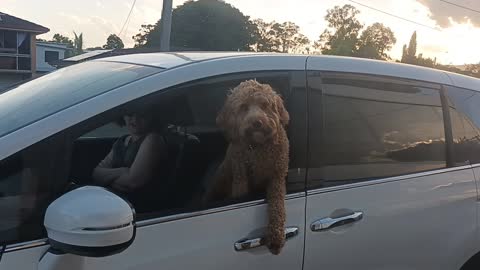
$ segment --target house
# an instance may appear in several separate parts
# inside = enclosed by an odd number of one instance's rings
[[[16,17],[5,13],[0,13],[0,90],[8,87],[8,86],[30,78],[36,74],[36,52],[36,36],[42,34],[47,33],[49,29],[40,25]]]
[[[68,54],[72,49],[67,47],[68,45],[63,43],[59,43],[43,41],[36,41],[36,73],[39,74],[50,72],[56,69],[51,63],[63,59],[68,56]]]

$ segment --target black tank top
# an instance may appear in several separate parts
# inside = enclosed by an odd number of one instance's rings
[[[168,176],[170,171],[168,167],[168,163],[163,160],[156,167],[156,173],[154,178],[147,181],[144,186],[130,192],[124,192],[114,191],[119,195],[120,195],[129,201],[134,207],[137,213],[145,213],[154,211],[160,207],[163,203],[158,204],[164,196],[163,193],[168,193],[168,189],[165,185],[165,181],[168,180]],[[141,145],[145,139],[145,135],[137,140],[133,141],[127,137],[130,135],[125,135],[117,140],[112,147],[113,153],[113,157],[112,164],[114,168],[126,167],[130,168],[133,163]],[[126,143],[127,138],[128,142]]]
[[[128,167],[129,169],[132,165],[139,150],[139,149],[145,138],[145,136],[141,137],[134,142],[129,135],[125,135],[118,139],[114,144],[112,148],[113,152],[113,158],[112,162],[113,168]],[[128,143],[125,142],[128,138]]]

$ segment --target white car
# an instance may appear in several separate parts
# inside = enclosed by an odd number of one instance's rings
[[[237,53],[195,53],[191,52],[126,55],[95,60],[67,67],[21,85],[0,95],[0,270],[106,269],[286,269],[290,270],[337,269],[474,269],[480,263],[479,200],[477,185],[480,171],[480,80],[432,69],[380,61],[340,57]],[[248,78],[269,84],[282,95],[291,118],[288,130],[291,151],[286,200],[286,243],[280,255],[272,255],[261,241],[267,221],[266,204],[262,196],[215,205],[207,209],[199,209],[188,202],[208,185],[208,177],[222,158],[227,143],[215,123],[215,118],[230,89]],[[176,155],[169,160],[170,179],[159,179],[158,189],[149,190],[153,197],[145,195],[150,210],[141,211],[107,189],[90,185],[92,170],[108,152],[113,142],[126,133],[125,129],[112,123],[128,110],[154,105],[177,138],[168,142]],[[72,182],[83,186],[72,190],[67,185]]]

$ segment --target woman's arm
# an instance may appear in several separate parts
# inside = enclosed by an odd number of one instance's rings
[[[111,186],[115,189],[128,192],[139,188],[145,185],[147,181],[153,178],[155,173],[155,169],[159,167],[158,165],[166,156],[167,152],[166,145],[161,135],[153,133],[150,133],[143,141],[132,165],[128,170],[127,168],[121,176],[114,180]]]
[[[126,172],[129,168],[112,168],[113,164],[113,150],[111,150],[107,156],[100,162],[94,170],[92,176],[94,180],[94,183],[103,186],[107,186],[111,184],[114,180],[118,178]]]

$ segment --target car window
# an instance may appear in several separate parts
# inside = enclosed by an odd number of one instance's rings
[[[60,195],[67,186],[68,173],[69,167],[69,149],[63,146],[64,138],[60,136],[54,136],[25,149],[5,159],[0,161],[0,245],[39,239],[45,237],[45,233],[43,227],[43,215],[48,205],[56,196]]]
[[[454,145],[454,155],[455,165],[459,166],[469,164],[476,164],[480,163],[480,120],[478,116],[480,115],[480,108],[478,105],[480,101],[480,94],[476,91],[450,86],[445,86],[452,125],[452,129]]]
[[[222,76],[189,83],[136,100],[113,109],[71,127],[56,135],[0,161],[0,243],[16,243],[45,237],[43,226],[43,215],[49,203],[68,189],[73,181],[77,185],[99,185],[108,188],[129,200],[135,208],[139,220],[199,210],[195,203],[211,182],[211,178],[223,158],[228,144],[223,133],[216,126],[215,119],[230,90],[244,80],[251,79],[270,84],[284,99],[288,110],[292,94],[292,73],[286,72],[260,73]],[[150,132],[160,136],[155,148],[162,152],[159,159],[153,165],[155,180],[134,188],[135,192],[116,188],[114,182],[123,174],[117,175],[108,185],[95,180],[95,168],[107,163],[113,169],[122,169],[128,162],[127,158],[107,160],[110,152],[120,149],[131,150],[126,142],[132,133],[125,117],[140,114],[151,120]],[[287,192],[296,192],[304,189],[304,180],[294,173],[287,182]],[[263,198],[263,194],[253,193],[240,200],[232,200],[225,198],[212,207]],[[306,168],[295,156],[295,145],[291,144],[291,170],[297,173],[297,167]],[[296,131],[289,129],[289,136],[294,138]],[[135,154],[129,161],[135,163]],[[143,141],[139,140],[137,146],[141,147]]]
[[[288,72],[265,72],[267,73],[238,74],[209,78],[188,83],[174,87],[158,95],[145,98],[145,102],[139,102],[132,108],[120,110],[126,115],[140,112],[150,114],[156,126],[156,132],[161,135],[166,146],[163,150],[166,158],[159,162],[155,169],[159,174],[155,183],[148,184],[145,188],[129,194],[120,193],[130,200],[139,215],[140,219],[162,216],[187,211],[195,201],[208,187],[215,171],[223,159],[228,144],[223,133],[216,124],[216,118],[229,92],[241,82],[250,79],[254,79],[261,83],[269,84],[282,96],[288,109],[291,87],[291,80],[292,74]],[[112,131],[117,132],[119,127],[125,132],[125,126],[120,126],[116,123],[109,123],[80,135],[74,146],[71,178],[82,184],[99,183],[95,176],[95,169],[118,145],[131,135],[128,133],[116,140],[103,136],[99,136],[101,130],[107,133]],[[299,178],[293,175],[287,183],[287,192],[296,192],[304,188],[304,179],[299,184]],[[246,200],[262,198],[262,194],[250,194]],[[291,164],[298,167],[298,163],[292,155]],[[113,115],[111,121],[123,116]],[[109,187],[116,189],[120,188],[110,183]],[[234,201],[220,202],[219,206]],[[295,153],[295,148],[291,146],[291,153]]]
[[[93,130],[81,136],[83,137],[80,137],[86,139],[93,138],[117,138],[128,134],[128,131],[126,127],[117,124],[112,122],[104,125]]]
[[[12,132],[33,122],[43,118],[88,99],[106,92],[114,88],[160,71],[163,69],[122,63],[93,61],[70,66],[48,74],[20,85],[4,93],[0,94],[0,137]],[[19,111],[18,108],[24,108]]]
[[[331,73],[317,74],[313,73],[309,75],[310,94],[310,142],[309,187],[324,187],[413,173],[446,167],[444,126],[439,86],[435,85],[363,75]]]

